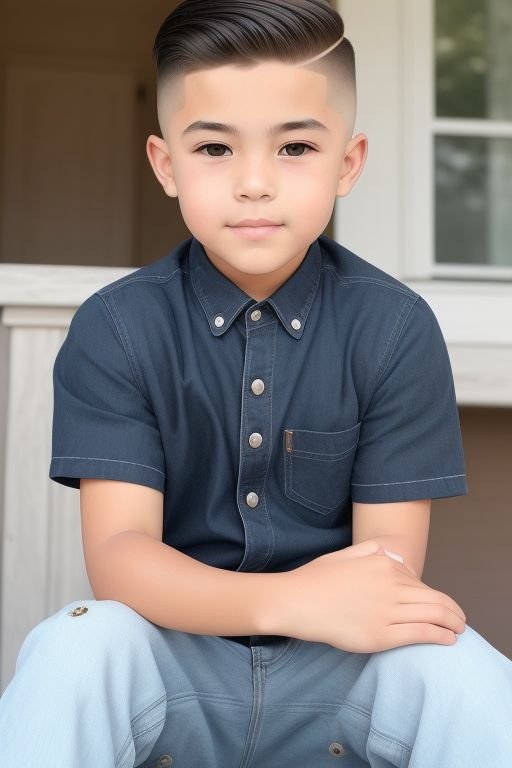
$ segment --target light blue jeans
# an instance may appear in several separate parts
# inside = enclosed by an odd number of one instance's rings
[[[39,768],[251,768],[387,767],[434,768],[512,768],[512,662],[469,626],[453,645],[413,644],[368,655],[342,651],[327,644],[288,638],[252,636],[250,648],[223,637],[195,634],[160,628],[121,602],[88,600],[71,603],[37,625],[26,637],[19,653],[15,674],[0,700],[0,768],[24,765]]]

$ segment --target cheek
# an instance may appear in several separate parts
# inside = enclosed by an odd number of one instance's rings
[[[326,168],[320,171],[316,168],[314,173],[308,173],[292,179],[287,178],[281,186],[280,194],[286,196],[296,212],[300,211],[312,213],[325,211],[326,207],[333,206],[337,188],[337,178],[333,175],[332,168]]]
[[[193,185],[188,185],[186,193],[182,194],[178,191],[179,204],[183,219],[187,227],[200,239],[203,234],[207,232],[213,223],[217,223],[219,218],[219,214],[216,207],[216,197],[210,193],[205,193],[201,186],[194,183]]]

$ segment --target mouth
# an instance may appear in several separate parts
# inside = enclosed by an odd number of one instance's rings
[[[242,237],[249,239],[259,239],[271,236],[271,235],[276,233],[283,225],[269,225],[255,226],[236,226],[230,227],[235,233]]]

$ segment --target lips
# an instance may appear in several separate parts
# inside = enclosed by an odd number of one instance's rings
[[[245,219],[232,226],[237,227],[257,227],[276,226],[280,226],[277,222],[265,219],[254,219],[256,220]]]
[[[282,225],[272,224],[268,225],[255,225],[253,221],[250,225],[243,225],[239,224],[235,226],[231,227],[236,237],[242,237],[251,240],[257,240],[270,237],[279,231]]]

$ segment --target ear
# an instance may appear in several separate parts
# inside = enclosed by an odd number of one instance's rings
[[[342,166],[342,172],[339,180],[337,192],[337,197],[342,197],[348,195],[362,172],[366,161],[368,150],[368,140],[365,134],[359,133],[348,142],[345,153]]]
[[[165,140],[155,135],[150,135],[147,140],[146,145],[146,150],[149,161],[157,179],[163,187],[166,194],[170,197],[178,197],[173,175],[172,162],[168,146]]]

